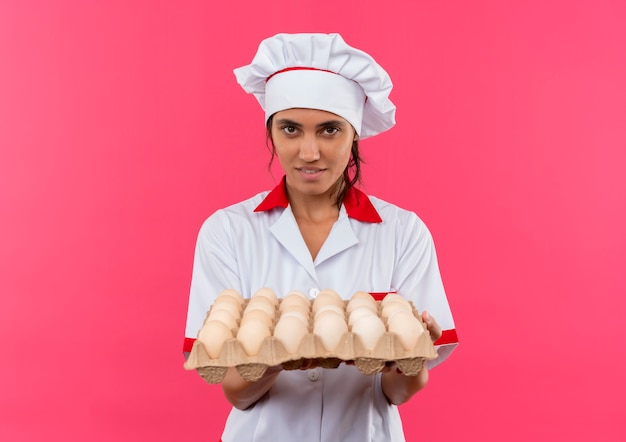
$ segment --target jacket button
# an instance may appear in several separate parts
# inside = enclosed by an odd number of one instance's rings
[[[321,291],[317,288],[312,288],[309,290],[309,294],[310,298],[315,299],[319,293]]]
[[[317,381],[319,378],[320,374],[318,370],[316,369],[312,369],[308,371],[307,375],[310,381],[313,382]]]

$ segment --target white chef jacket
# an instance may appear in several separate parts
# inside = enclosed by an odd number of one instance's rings
[[[427,310],[443,328],[444,334],[437,346],[439,356],[430,366],[436,365],[448,356],[457,343],[454,323],[441,280],[432,238],[424,223],[413,213],[354,189],[349,192],[328,237],[314,261],[303,239],[287,199],[284,181],[270,192],[263,192],[245,201],[217,211],[205,221],[200,231],[196,247],[185,337],[185,351],[189,351],[211,305],[222,290],[232,288],[248,298],[260,288],[269,287],[280,297],[293,290],[303,291],[313,297],[322,289],[331,288],[347,300],[357,291],[376,293],[397,292],[414,303],[419,311]],[[380,374],[365,376],[354,367],[341,364],[338,369],[322,369],[281,371],[270,390],[254,405],[245,411],[232,408],[222,438],[223,442],[237,441],[302,442],[325,441],[362,442],[366,441],[393,442],[405,440],[397,407],[388,402],[382,391]]]

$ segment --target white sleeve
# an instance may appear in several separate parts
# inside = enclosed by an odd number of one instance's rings
[[[398,230],[396,234],[398,250],[392,284],[399,294],[412,301],[419,312],[427,311],[437,320],[443,331],[443,336],[437,343],[438,358],[433,361],[429,362],[429,367],[434,367],[446,359],[458,343],[454,322],[440,274],[434,243],[430,232],[424,223],[413,212],[409,212],[401,218],[396,226]]]
[[[185,334],[186,338],[195,339],[210,307],[219,293],[228,287],[241,292],[241,284],[238,271],[237,261],[234,253],[233,238],[231,231],[229,219],[225,211],[219,210],[205,221],[200,230],[197,240],[194,258]]]

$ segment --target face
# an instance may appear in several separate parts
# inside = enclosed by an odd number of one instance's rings
[[[276,154],[287,178],[287,187],[290,198],[296,198],[310,196],[332,195],[349,162],[353,142],[357,137],[353,128],[347,120],[335,114],[321,110],[296,108],[277,112],[273,117],[271,131],[272,139]]]

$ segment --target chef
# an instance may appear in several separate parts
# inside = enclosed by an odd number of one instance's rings
[[[311,365],[308,369],[286,371],[272,366],[258,382],[244,381],[234,368],[229,370],[222,382],[224,394],[233,406],[221,438],[225,442],[263,441],[280,442],[336,441],[351,442],[405,440],[397,405],[409,400],[428,383],[428,370],[445,360],[457,343],[454,323],[441,280],[434,245],[428,229],[416,214],[364,193],[356,187],[360,178],[359,142],[391,128],[395,123],[395,107],[388,97],[393,85],[387,73],[371,56],[346,44],[339,34],[279,34],[262,41],[251,64],[235,70],[236,79],[245,91],[254,95],[264,111],[272,158],[279,161],[285,174],[277,187],[215,212],[202,225],[196,245],[184,347],[188,353],[213,301],[222,290],[231,288],[248,297],[264,286],[283,296],[293,290],[305,292],[312,300],[322,289],[331,288],[347,300],[357,291],[367,291],[380,299],[387,293],[397,293],[414,303],[437,347],[439,356],[415,376],[406,376],[394,367],[366,377],[353,366],[344,364],[332,370]]]

